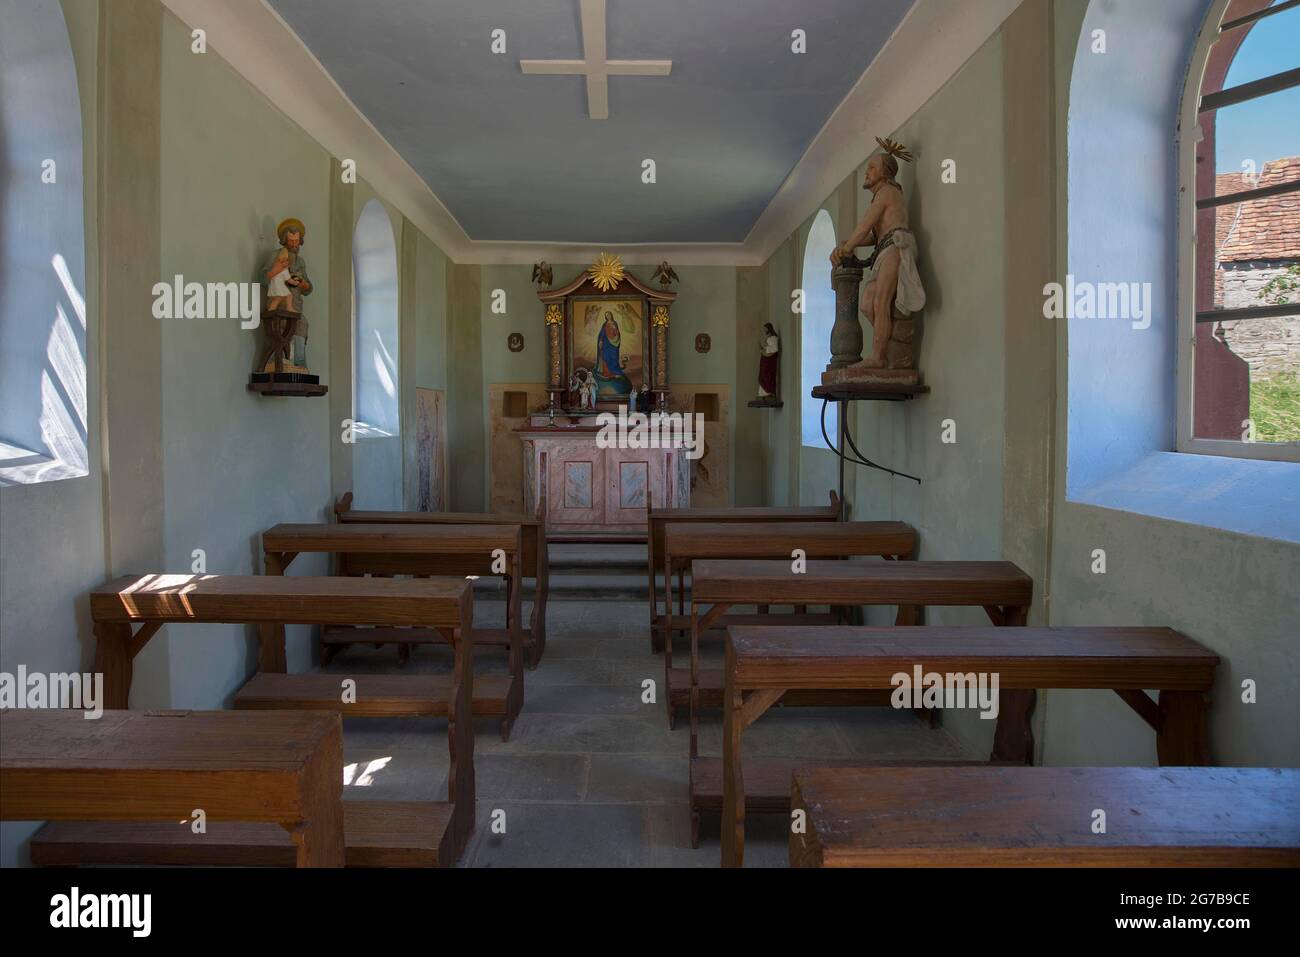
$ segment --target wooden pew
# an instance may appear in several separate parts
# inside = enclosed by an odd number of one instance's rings
[[[172,822],[148,827],[167,828],[175,841],[184,842],[191,833],[191,814],[201,808],[212,828],[252,828],[268,832],[281,851],[277,864],[304,867],[338,867],[344,864],[341,721],[337,715],[321,713],[252,714],[182,711],[148,712],[107,711],[90,721],[81,710],[0,710],[0,820]],[[54,828],[83,825],[46,824],[45,833]],[[260,824],[227,824],[222,822],[264,822]]]
[[[1033,761],[1033,738],[1030,725],[1037,689],[1111,689],[1154,729],[1160,765],[1209,765],[1205,696],[1212,684],[1219,657],[1183,634],[1166,628],[1017,628],[873,627],[761,628],[742,626],[727,630],[722,771],[723,800],[722,865],[742,865],[747,790],[741,761],[744,730],[789,691],[804,689],[893,689],[895,674],[913,675],[914,665],[938,674],[998,674],[999,708],[990,760],[1029,764]],[[1160,689],[1155,702],[1142,689]]]
[[[666,599],[663,616],[659,613],[660,596],[657,579],[662,562],[664,531],[667,524],[695,522],[716,524],[726,522],[751,523],[814,522],[838,522],[842,515],[842,503],[835,491],[830,490],[830,506],[706,508],[653,508],[649,492],[646,497],[647,516],[648,586],[650,613],[651,650],[655,654],[663,649],[663,617],[667,615],[669,632],[686,632],[689,625],[683,606],[675,617],[672,613],[671,601]],[[679,581],[679,594],[684,595],[684,589]]]
[[[450,866],[463,851],[475,824],[472,705],[476,683],[472,671],[474,627],[471,585],[465,580],[311,577],[184,575],[148,575],[121,577],[91,592],[90,607],[96,638],[95,670],[104,674],[103,694],[106,708],[127,708],[134,658],[162,625],[193,622],[258,624],[260,670],[286,686],[298,681],[306,691],[284,696],[278,706],[294,710],[319,707],[345,715],[425,714],[448,717],[448,802],[423,802],[419,805],[375,802],[354,809],[348,801],[349,836],[365,843],[347,845],[348,861],[403,861],[414,866]],[[425,701],[407,691],[396,704],[379,696],[386,688],[368,676],[358,676],[355,704],[342,701],[342,675],[325,676],[335,684],[332,698],[322,693],[320,675],[285,675],[284,624],[344,624],[361,619],[384,627],[436,627],[453,646],[454,664],[451,678],[427,683]],[[230,839],[222,852],[249,861],[263,860],[276,849],[261,841],[257,831],[218,835],[215,843]],[[178,837],[170,824],[159,824],[154,837],[137,843],[132,859],[164,844],[183,857],[186,849],[175,850],[178,842],[192,844],[186,836]],[[261,708],[267,702],[256,700],[266,676],[258,674],[236,696],[236,707]],[[60,835],[45,835],[53,843]]]
[[[507,587],[507,628],[498,632],[508,640],[508,677],[481,676],[474,702],[476,716],[500,716],[502,740],[507,740],[524,698],[523,635],[520,619],[522,532],[518,525],[279,524],[262,534],[267,575],[282,575],[298,554],[309,552],[333,554],[338,575],[435,575],[447,560],[491,566],[493,552],[498,549],[505,555]],[[335,698],[337,681],[330,675],[284,676],[284,666],[264,669],[239,693],[237,707],[311,707],[320,692]],[[436,627],[393,627],[358,616],[345,625],[328,625],[322,628],[322,648],[336,648],[343,644],[396,642],[406,650],[413,643],[443,642],[444,631]],[[376,702],[385,700],[393,707],[383,715],[439,713],[424,710],[432,705],[428,695],[447,681],[434,676],[394,676],[365,679]],[[283,625],[274,625],[280,629],[278,644],[283,645]],[[475,629],[474,641],[479,644],[480,629]],[[394,694],[379,699],[382,689]]]
[[[1300,770],[1248,768],[1165,768],[967,767],[872,769],[819,768],[798,771],[794,774],[791,807],[804,812],[805,832],[790,835],[791,867],[1300,867]],[[1093,833],[1095,808],[1106,811],[1106,832]]]
[[[982,607],[995,626],[1024,626],[1032,598],[1032,579],[1012,562],[948,562],[810,561],[804,574],[794,574],[788,561],[704,561],[695,562],[692,606],[693,628],[691,689],[690,796],[693,846],[698,846],[700,813],[723,810],[722,760],[698,755],[698,720],[701,707],[723,706],[724,671],[706,670],[699,666],[698,637],[734,604],[749,603],[757,595],[768,596],[772,601],[862,605],[897,605],[896,626],[919,625],[921,609],[927,605]],[[746,808],[757,813],[784,812],[788,809],[790,762],[759,762],[745,790]],[[794,689],[779,703],[793,706],[853,704],[889,705],[889,693],[880,689],[827,689]]]
[[[352,509],[353,494],[347,491],[333,506],[338,523],[383,524],[454,524],[517,525],[521,528],[522,544],[521,575],[534,580],[534,593],[530,619],[524,635],[524,648],[528,669],[535,669],[544,652],[546,639],[546,610],[549,582],[549,562],[545,518],[545,498],[539,500],[536,514],[531,516],[522,514],[362,510]],[[475,556],[450,556],[430,563],[439,575],[492,574],[491,561],[475,560]],[[506,643],[505,630],[479,628],[476,633],[479,644]]]
[[[915,529],[903,522],[784,522],[773,526],[762,523],[668,523],[664,532],[663,566],[670,607],[672,596],[671,574],[677,571],[679,595],[683,573],[706,559],[779,559],[789,573],[793,549],[802,549],[808,560],[872,556],[895,560],[909,560],[917,553],[918,541]],[[838,615],[805,615],[807,605],[822,603],[797,596],[787,601],[756,590],[748,602],[731,602],[716,614],[702,618],[694,612],[699,602],[692,570],[692,615],[686,621],[690,636],[690,669],[673,668],[672,629],[669,616],[661,617],[661,635],[665,649],[665,695],[670,729],[675,725],[676,708],[689,702],[693,689],[699,690],[698,650],[702,632],[731,625],[773,623],[770,615],[723,615],[733,604],[755,604],[765,611],[768,605],[794,604],[796,616],[781,616],[781,624],[829,624],[838,622]],[[709,677],[715,702],[720,705],[721,673],[713,672]]]

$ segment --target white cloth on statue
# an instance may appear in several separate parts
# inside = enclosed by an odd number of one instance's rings
[[[290,276],[289,266],[286,261],[283,269],[269,280],[267,286],[267,293],[268,297],[278,297],[291,296],[294,289],[287,284],[287,280]]]
[[[901,316],[906,316],[921,309],[926,304],[926,296],[917,267],[917,244],[913,234],[909,229],[899,228],[892,231],[892,244],[880,253],[873,264],[868,282],[874,282],[881,268],[881,261],[891,248],[897,250],[899,261],[898,277],[895,309]]]

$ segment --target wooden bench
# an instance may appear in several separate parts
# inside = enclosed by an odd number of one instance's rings
[[[520,622],[520,574],[523,535],[518,525],[279,524],[262,534],[267,575],[282,575],[297,555],[306,552],[333,554],[338,576],[401,575],[429,576],[439,573],[446,561],[461,562],[461,567],[491,567],[493,551],[504,553],[507,588],[507,628],[496,630],[475,628],[475,644],[492,642],[493,635],[507,642],[509,676],[481,676],[475,698],[477,716],[500,716],[502,740],[507,740],[524,701],[523,631]],[[379,644],[396,642],[406,652],[413,643],[444,642],[446,629],[433,626],[401,627],[372,622],[358,614],[347,623],[322,626],[322,662],[329,663],[331,651],[344,645],[365,642]],[[316,693],[299,675],[287,684],[270,676],[285,670],[264,668],[268,675],[255,677],[235,702],[240,707],[273,706],[274,694],[295,689],[310,698]],[[438,702],[446,703],[445,695],[437,695],[437,678],[390,677],[388,687],[394,690],[406,687],[407,704],[419,705],[422,698],[425,711],[396,710],[365,715],[435,713]],[[308,706],[287,696],[279,707]],[[372,690],[378,691],[382,683],[371,681]]]
[[[211,827],[251,827],[268,832],[281,852],[275,864],[305,867],[344,866],[341,722],[337,715],[320,713],[251,714],[180,711],[152,712],[107,711],[90,721],[81,710],[0,710],[0,820],[71,822],[91,819],[108,821],[173,822],[165,826],[178,844],[191,843],[191,815],[200,808]],[[62,827],[80,828],[94,825],[47,824],[41,834]]]
[[[913,675],[916,665],[926,674],[998,674],[999,702],[991,761],[1032,764],[1033,738],[1030,725],[1037,689],[1111,689],[1155,730],[1157,754],[1161,765],[1209,765],[1205,696],[1212,684],[1219,656],[1183,635],[1168,628],[1050,628],[832,627],[814,628],[731,628],[727,635],[722,770],[723,799],[722,865],[742,865],[747,791],[741,762],[743,731],[791,689],[893,689],[895,674]],[[1143,689],[1160,690],[1154,702]]]
[[[701,680],[710,683],[715,706],[721,704],[721,672],[714,672],[702,677],[698,665],[699,640],[704,631],[736,625],[774,623],[797,625],[837,623],[838,614],[806,615],[808,604],[848,605],[852,602],[821,602],[796,595],[788,600],[753,589],[753,598],[745,602],[731,601],[711,615],[696,614],[699,600],[694,569],[705,559],[781,559],[770,564],[781,565],[794,580],[806,578],[791,571],[793,550],[801,549],[817,569],[829,563],[815,560],[859,556],[877,556],[891,560],[911,559],[918,547],[916,530],[904,522],[881,522],[784,522],[773,526],[760,523],[670,523],[665,527],[663,554],[670,608],[672,595],[671,573],[678,572],[680,590],[682,572],[692,569],[692,615],[686,620],[690,637],[690,668],[674,668],[670,615],[661,618],[661,634],[665,650],[665,697],[670,728],[674,727],[677,708],[690,702],[692,693],[698,694]],[[793,604],[796,613],[773,620],[770,615],[723,615],[733,604],[756,604],[764,612],[769,605]],[[907,612],[910,623],[915,611]]]
[[[700,813],[722,810],[723,803],[721,759],[698,755],[698,722],[701,707],[723,706],[724,671],[699,668],[699,636],[734,604],[751,601],[754,595],[766,595],[774,601],[864,605],[897,605],[895,625],[918,625],[924,605],[981,606],[996,626],[1024,626],[1032,596],[1032,579],[1012,562],[887,562],[854,560],[809,562],[804,574],[794,574],[788,561],[706,561],[695,562],[692,608],[693,621],[691,722],[689,787],[693,846],[698,846]],[[757,813],[784,812],[788,807],[791,762],[776,760],[759,764],[746,787],[746,807]],[[828,705],[888,705],[889,691],[859,688],[825,689],[793,689],[779,704],[793,706]]]
[[[804,812],[804,831],[790,834],[790,864],[794,867],[1300,867],[1300,770],[1247,768],[1164,768],[968,767],[964,768],[822,769],[799,770],[793,777],[792,808]],[[1105,833],[1093,832],[1096,810],[1105,811]]]
[[[549,560],[545,520],[545,499],[539,500],[537,515],[487,513],[357,510],[352,508],[353,494],[348,491],[334,504],[334,513],[338,522],[351,524],[470,525],[516,525],[520,527],[522,540],[521,575],[534,580],[534,592],[530,619],[524,634],[524,649],[528,669],[535,668],[543,655],[546,641],[546,611],[549,583]],[[430,560],[430,566],[438,569],[434,574],[449,575],[469,574],[492,575],[491,560],[475,560],[476,556],[457,555]],[[476,633],[479,644],[503,642],[504,632],[480,628]]]
[[[187,622],[256,623],[260,634],[259,673],[234,696],[237,709],[323,709],[351,716],[402,715],[447,716],[450,759],[447,802],[424,802],[416,812],[404,805],[375,802],[371,807],[349,812],[355,824],[349,834],[368,835],[387,833],[383,849],[388,860],[402,858],[419,866],[450,865],[460,856],[474,827],[474,791],[472,701],[477,693],[472,673],[473,633],[472,586],[465,580],[262,576],[148,575],[122,577],[90,593],[90,606],[96,638],[95,670],[103,673],[105,708],[127,708],[134,658],[162,625]],[[415,676],[356,676],[355,702],[343,702],[342,675],[285,675],[284,624],[344,624],[359,619],[382,626],[437,628],[453,646],[455,664],[449,680]],[[254,860],[274,850],[245,829],[229,850]],[[349,858],[375,859],[374,841],[364,846],[348,846]],[[175,843],[174,828],[163,823],[154,843]],[[396,679],[404,683],[399,693],[391,690]]]
[[[658,581],[663,556],[664,530],[667,524],[696,522],[714,524],[727,522],[750,523],[813,522],[838,522],[842,516],[842,502],[833,489],[829,494],[830,506],[782,507],[691,508],[653,508],[648,492],[646,497],[647,515],[648,586],[650,613],[650,629],[652,654],[663,649],[662,630],[664,626],[659,610],[660,596]],[[670,633],[687,631],[689,624],[683,605],[675,617],[670,602],[666,602],[663,614],[667,616]],[[684,595],[684,588],[679,585],[679,595]]]

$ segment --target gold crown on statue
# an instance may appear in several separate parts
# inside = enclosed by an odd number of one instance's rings
[[[904,145],[893,140],[887,137],[883,139],[876,136],[876,141],[881,148],[887,153],[897,158],[910,163],[913,159],[913,155]]]

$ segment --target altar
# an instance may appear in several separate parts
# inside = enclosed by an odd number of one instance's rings
[[[547,528],[549,534],[603,535],[645,534],[647,501],[658,507],[688,507],[690,498],[690,463],[685,448],[602,448],[596,441],[601,429],[594,415],[557,416],[553,425],[548,415],[535,415],[516,430],[524,445],[526,509],[533,514],[540,496],[545,496]]]
[[[686,447],[654,447],[612,430],[601,440],[603,413],[637,411],[667,415],[670,394],[668,344],[671,308],[678,294],[667,288],[677,275],[666,262],[654,272],[661,286],[653,287],[626,270],[619,258],[602,253],[592,265],[562,286],[550,288],[550,266],[539,262],[534,271],[546,331],[548,404],[515,429],[523,443],[525,508],[531,515],[544,496],[548,533],[594,538],[646,533],[648,507],[688,507],[692,472]]]

